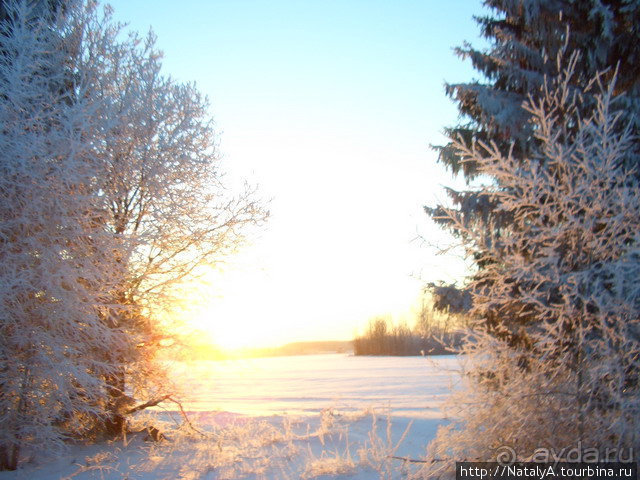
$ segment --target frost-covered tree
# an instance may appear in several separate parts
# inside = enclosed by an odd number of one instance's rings
[[[492,13],[477,20],[490,44],[483,52],[467,44],[456,53],[470,60],[483,77],[480,81],[446,86],[448,94],[456,100],[465,123],[447,130],[452,143],[440,148],[440,161],[456,173],[462,173],[470,186],[462,192],[449,190],[450,204],[427,209],[433,219],[462,240],[477,268],[464,290],[445,285],[433,287],[437,308],[470,312],[475,318],[475,342],[469,345],[471,391],[466,391],[461,420],[434,444],[433,451],[462,458],[495,458],[491,453],[501,440],[516,449],[519,458],[529,458],[534,447],[567,446],[580,440],[598,447],[626,445],[635,447],[633,419],[623,412],[635,412],[637,332],[636,295],[627,276],[625,287],[610,282],[623,257],[630,269],[635,260],[632,217],[616,217],[623,232],[610,230],[612,212],[633,207],[640,177],[639,163],[640,101],[638,1],[492,0],[484,2]],[[612,88],[605,92],[592,88],[595,77]]]
[[[470,285],[473,301],[471,313],[476,319],[473,340],[467,346],[469,387],[455,397],[456,422],[440,431],[430,450],[432,456],[453,460],[428,466],[423,473],[428,477],[447,472],[454,476],[455,460],[545,460],[545,447],[562,456],[576,448],[584,458],[604,460],[609,448],[609,460],[630,459],[629,453],[640,448],[640,284],[640,177],[635,160],[638,139],[620,107],[627,101],[616,93],[615,79],[604,87],[596,77],[593,95],[586,100],[573,86],[578,57],[575,53],[561,76],[546,81],[542,89],[523,106],[531,116],[529,127],[540,146],[524,159],[514,154],[515,146],[505,154],[497,143],[454,143],[462,162],[471,161],[481,174],[492,180],[476,190],[478,198],[485,198],[510,221],[488,234],[484,224],[470,224],[459,210],[449,209],[444,214],[465,240],[468,251],[485,263]],[[585,101],[594,106],[586,115]],[[513,321],[498,322],[503,316]]]
[[[95,69],[81,71],[70,68],[78,39],[68,34],[83,27],[82,11],[72,10],[61,24],[38,15],[24,2],[8,2],[3,4],[10,19],[0,22],[0,238],[0,426],[0,469],[15,469],[23,446],[47,444],[47,448],[56,448],[68,433],[82,431],[84,418],[102,416],[100,404],[104,391],[104,378],[116,371],[115,359],[128,349],[128,342],[124,331],[115,323],[113,294],[125,271],[112,261],[113,252],[121,246],[103,227],[107,204],[96,186],[96,173],[103,168],[103,161],[96,154],[91,141],[105,126],[104,118],[96,114],[109,107],[85,94],[95,79]]]
[[[495,143],[504,153],[511,148],[513,156],[526,156],[537,144],[529,123],[530,113],[521,107],[531,93],[540,91],[545,79],[559,74],[555,60],[561,51],[581,51],[581,62],[576,66],[572,81],[576,88],[583,89],[598,71],[610,76],[617,66],[617,93],[627,92],[623,101],[634,128],[638,128],[640,121],[634,114],[640,110],[640,33],[636,27],[640,17],[640,2],[636,0],[485,0],[484,4],[493,14],[477,19],[484,37],[491,43],[486,51],[479,50],[468,44],[455,50],[462,59],[469,59],[477,71],[482,74],[484,81],[446,85],[447,93],[457,101],[460,112],[469,122],[446,130],[453,141],[461,138],[468,147],[474,140]],[[440,160],[454,172],[463,171],[468,179],[477,174],[476,163],[461,161],[454,142],[440,149]]]
[[[26,2],[31,18],[38,18],[41,20],[45,20],[51,23],[55,22],[59,9],[65,5],[64,0],[32,0],[27,2]],[[0,21],[7,21],[11,22],[13,15],[13,0],[2,0],[0,3]]]
[[[529,95],[538,95],[546,79],[560,74],[556,60],[560,53],[578,51],[582,54],[571,79],[572,86],[583,93],[583,103],[579,108],[586,112],[593,108],[595,100],[585,88],[597,72],[609,79],[617,69],[616,93],[625,93],[619,101],[625,124],[631,123],[632,132],[640,132],[640,29],[636,28],[640,20],[640,0],[485,0],[490,13],[477,19],[484,36],[490,43],[485,51],[467,44],[455,51],[459,56],[470,61],[482,77],[478,81],[446,85],[447,92],[457,103],[464,122],[446,130],[452,142],[438,149],[440,162],[455,173],[461,172],[470,183],[481,173],[474,160],[463,161],[455,142],[461,141],[468,147],[478,141],[494,144],[504,154],[510,153],[515,159],[524,162],[541,146],[530,121],[531,115],[523,106]],[[457,206],[466,224],[484,225],[488,237],[512,219],[499,212],[488,198],[479,196],[473,189],[464,191],[448,191],[452,204]],[[448,286],[433,288],[437,305],[455,311],[466,310],[470,305],[467,295]],[[437,224],[447,226],[448,220],[441,207],[426,209]],[[478,270],[490,267],[485,259],[475,258]],[[637,157],[628,159],[634,166],[637,161]],[[640,153],[640,147],[635,146],[636,153]]]
[[[1,338],[0,343],[0,412],[3,427],[0,437],[1,468],[15,467],[20,447],[57,441],[95,425],[111,433],[120,433],[137,397],[152,404],[154,376],[153,353],[166,337],[160,319],[172,299],[173,286],[198,275],[203,267],[220,261],[242,243],[244,228],[267,217],[250,187],[235,195],[224,186],[215,146],[215,138],[207,102],[192,84],[180,84],[161,74],[160,54],[154,49],[152,34],[145,41],[135,34],[125,35],[121,26],[113,22],[108,8],[101,15],[95,2],[65,1],[58,10],[43,15],[40,2],[3,2],[0,38],[0,105],[2,177],[0,181],[0,260],[5,268],[0,273]]]
[[[160,327],[159,316],[174,303],[173,290],[177,284],[198,275],[204,265],[211,266],[221,261],[242,243],[245,227],[259,223],[266,218],[266,212],[257,200],[254,189],[246,186],[240,194],[231,192],[225,187],[215,144],[216,140],[207,101],[192,84],[181,84],[162,74],[161,56],[154,47],[155,37],[150,33],[144,40],[133,33],[124,41],[118,44],[119,27],[113,26],[108,11],[106,17],[91,24],[83,39],[83,49],[89,57],[105,42],[117,46],[109,56],[102,59],[100,74],[90,95],[109,102],[116,121],[97,138],[96,151],[108,166],[98,180],[99,189],[108,206],[105,229],[116,237],[125,239],[134,248],[122,250],[117,259],[129,274],[119,287],[116,303],[130,306],[120,317],[119,327],[126,328],[137,348],[129,350],[130,355],[122,357],[120,373],[108,378],[111,416],[106,429],[119,434],[124,422],[123,409],[128,409],[125,393],[143,396],[145,401],[160,397],[160,392],[150,387],[153,354],[168,332]]]

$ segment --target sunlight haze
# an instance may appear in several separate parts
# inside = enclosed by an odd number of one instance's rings
[[[224,167],[232,178],[258,184],[262,198],[271,199],[269,223],[221,271],[210,274],[208,286],[192,296],[189,322],[211,334],[213,341],[225,347],[264,346],[304,340],[350,339],[376,314],[412,323],[422,286],[429,281],[461,279],[466,269],[459,256],[437,256],[432,244],[447,245],[450,239],[430,223],[421,207],[445,198],[442,186],[456,183],[436,162],[437,155],[428,145],[444,143],[443,128],[456,122],[457,110],[444,93],[443,83],[473,79],[472,67],[454,56],[451,49],[467,40],[477,42],[478,30],[471,16],[482,12],[476,2],[383,1],[184,1],[177,5],[164,1],[112,2],[116,17],[142,33],[152,27],[165,54],[164,71],[182,81],[194,81],[211,100]]]

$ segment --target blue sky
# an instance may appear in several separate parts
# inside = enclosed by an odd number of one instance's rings
[[[443,127],[457,123],[457,109],[444,93],[444,82],[469,81],[477,76],[468,64],[455,56],[451,49],[467,41],[479,45],[478,29],[471,16],[482,13],[480,1],[284,1],[128,1],[111,1],[117,19],[144,33],[152,26],[164,55],[164,71],[180,81],[193,81],[209,96],[218,131],[223,162],[232,179],[245,178],[259,184],[262,196],[272,199],[270,224],[223,274],[213,277],[206,296],[211,302],[195,307],[190,314],[223,345],[282,343],[295,340],[348,339],[375,314],[409,319],[423,282],[461,277],[465,267],[458,257],[435,257],[435,250],[414,239],[420,234],[432,243],[446,244],[449,238],[427,221],[421,206],[445,199],[442,186],[456,183],[438,164],[428,145],[444,143]]]

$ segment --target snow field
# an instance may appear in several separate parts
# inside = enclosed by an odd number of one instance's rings
[[[410,478],[421,466],[392,457],[418,459],[424,455],[426,445],[443,419],[395,417],[388,412],[372,410],[344,413],[326,408],[316,417],[293,417],[287,416],[249,417],[224,413],[201,412],[191,419],[196,428],[191,428],[185,423],[176,425],[167,413],[140,415],[138,428],[153,424],[165,432],[166,439],[160,442],[145,441],[143,432],[98,445],[73,447],[69,453],[54,460],[43,457],[17,471],[0,473],[0,480],[32,479],[37,480],[71,479],[84,480],[149,480],[153,479],[208,480],[305,480],[309,479],[390,480]]]
[[[155,425],[167,438],[159,443],[144,440],[145,431],[102,444],[72,446],[64,455],[56,457],[49,451],[28,452],[21,467],[16,472],[0,472],[0,480],[156,480],[305,480],[309,479],[366,480],[392,480],[408,478],[423,465],[390,457],[422,458],[439,425],[446,423],[440,406],[457,387],[460,362],[455,356],[427,357],[357,357],[346,355],[328,354],[211,362],[176,363],[169,368],[193,429],[186,423],[179,412],[156,409],[136,415],[132,431]]]

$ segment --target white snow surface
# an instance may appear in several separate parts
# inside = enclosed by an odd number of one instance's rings
[[[137,420],[141,425],[152,424],[164,432],[167,438],[161,442],[146,441],[144,432],[106,443],[72,446],[67,452],[55,458],[45,452],[33,452],[16,472],[0,472],[0,480],[30,479],[37,480],[71,479],[140,480],[158,479],[251,480],[337,479],[341,480],[400,479],[419,469],[421,464],[391,457],[420,459],[438,427],[447,421],[439,408],[457,382],[458,361],[454,356],[431,357],[359,357],[332,354],[176,364],[172,368],[174,379],[182,393],[183,405],[194,428],[187,425],[177,411],[163,410],[142,414]]]

